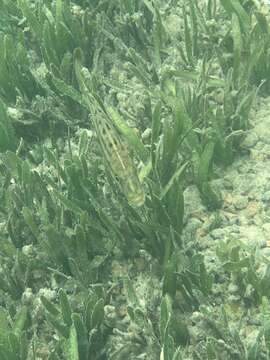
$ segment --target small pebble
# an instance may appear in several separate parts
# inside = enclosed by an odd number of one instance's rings
[[[236,284],[230,283],[228,288],[228,292],[232,294],[237,293],[239,290],[239,288]]]
[[[32,304],[34,297],[33,293],[31,288],[26,288],[22,295],[22,299],[21,297],[22,302],[24,305],[28,305]]]
[[[262,196],[262,201],[265,202],[270,202],[270,190],[266,191]]]
[[[269,236],[270,239],[270,223],[264,223],[262,226],[262,227],[264,234]]]
[[[224,238],[226,232],[225,231],[223,228],[219,228],[215,229],[210,232],[210,236],[215,239],[219,239]]]
[[[243,142],[242,146],[245,147],[249,148],[253,148],[257,143],[259,139],[257,134],[254,132],[250,132],[247,136]]]
[[[270,247],[265,247],[261,249],[262,254],[267,257],[270,258]]]
[[[235,295],[229,295],[228,298],[228,302],[232,303],[240,301],[240,296],[238,295],[239,296]]]
[[[199,219],[195,218],[191,218],[188,222],[185,229],[188,233],[189,232],[195,233],[196,230],[201,227],[202,223]]]
[[[224,180],[223,185],[226,190],[233,190],[233,184],[231,180],[227,178],[225,179]]]
[[[247,207],[248,203],[248,198],[240,195],[236,195],[234,198],[234,205],[237,210],[241,210]]]

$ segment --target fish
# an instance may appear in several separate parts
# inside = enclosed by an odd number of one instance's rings
[[[93,122],[102,153],[110,169],[113,176],[119,184],[130,205],[137,207],[139,207],[143,205],[145,201],[145,195],[143,187],[140,181],[136,167],[127,145],[115,127],[112,120],[110,119],[108,114],[101,112],[94,112],[92,115]]]
[[[110,116],[106,110],[104,103],[95,90],[95,85],[96,81],[95,77],[90,74],[87,68],[81,66],[78,58],[75,62],[75,69],[82,95],[83,104],[89,109],[102,154],[108,166],[113,177],[116,181],[130,204],[135,207],[139,207],[143,205],[145,201],[145,195],[143,187],[139,179],[138,173],[133,159],[130,153],[128,146],[116,128]]]

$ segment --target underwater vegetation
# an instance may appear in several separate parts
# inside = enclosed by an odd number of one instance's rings
[[[250,360],[270,358],[269,269],[261,277],[256,271],[259,260],[250,249],[239,241],[223,241],[216,248],[217,268],[207,266],[203,250],[192,232],[187,237],[184,231],[186,223],[185,191],[192,187],[198,192],[205,211],[216,216],[210,228],[217,228],[224,199],[213,181],[233,162],[250,127],[250,113],[257,97],[269,96],[270,90],[270,27],[268,7],[255,0],[170,0],[100,0],[86,1],[54,0],[0,0],[0,315],[0,358],[4,360],[46,359],[50,360],[147,359],[181,360],[198,359],[231,359]],[[258,335],[248,343],[242,335],[243,319],[249,312],[251,317],[255,308],[260,314]],[[237,284],[238,304],[228,304],[226,297],[226,284]],[[243,312],[238,317],[236,308]]]

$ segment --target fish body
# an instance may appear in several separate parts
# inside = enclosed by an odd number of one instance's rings
[[[129,203],[134,206],[143,206],[145,199],[145,195],[137,173],[136,167],[129,153],[127,146],[112,123],[106,118],[106,114],[97,113],[93,115],[93,120],[95,128],[102,152],[110,168],[113,175],[117,180]]]

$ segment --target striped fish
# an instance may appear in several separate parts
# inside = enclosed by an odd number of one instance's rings
[[[145,195],[141,184],[139,180],[136,167],[129,153],[128,148],[115,127],[106,114],[98,112],[95,112],[92,117],[95,129],[103,155],[110,168],[112,174],[119,184],[129,203],[134,206],[138,207],[143,205],[145,200]]]

